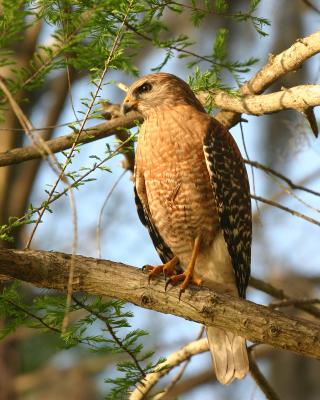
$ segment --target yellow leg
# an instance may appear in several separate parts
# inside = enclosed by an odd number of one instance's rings
[[[187,268],[183,273],[172,276],[167,282],[165,287],[166,289],[169,284],[175,285],[178,281],[183,281],[180,287],[179,300],[181,296],[181,295],[185,290],[191,282],[198,286],[200,286],[201,282],[201,279],[195,279],[193,276],[194,269],[197,257],[199,253],[200,245],[200,239],[201,238],[197,237],[194,242],[191,258]]]
[[[178,256],[174,256],[171,260],[166,263],[162,265],[157,266],[145,265],[143,268],[143,270],[149,271],[149,275],[148,276],[149,282],[153,277],[163,273],[166,279],[167,276],[170,277],[175,274],[175,268],[179,262]]]

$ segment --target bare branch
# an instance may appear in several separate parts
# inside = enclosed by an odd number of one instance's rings
[[[213,371],[212,367],[202,372],[196,374],[192,376],[189,376],[172,388],[168,394],[164,395],[163,400],[170,400],[178,398],[184,394],[193,390],[197,387],[204,384],[208,383],[215,384],[216,382],[214,379]],[[156,396],[153,400],[158,400]]]
[[[237,96],[222,90],[214,90],[200,94],[198,97],[200,101],[209,103],[218,108],[239,113],[243,113],[251,115],[261,115],[275,112],[287,109],[293,109],[301,112],[301,111],[310,107],[319,106],[320,102],[320,85],[303,85],[290,88],[284,88],[280,91],[263,95],[247,95]]]
[[[142,121],[141,116],[137,113],[131,111],[128,115],[106,122],[97,125],[93,127],[84,129],[79,138],[79,143],[88,143],[100,139],[116,135],[121,128],[126,128],[128,129],[136,126],[136,121]],[[8,151],[0,153],[0,167],[15,164],[34,159],[41,158],[41,155],[37,148],[33,146],[28,146],[23,148],[18,148]],[[76,135],[74,134],[62,136],[48,141],[46,143],[52,153],[56,153],[70,148],[74,142]]]
[[[290,298],[292,299],[287,299],[269,304],[270,309],[271,308],[278,309],[278,308],[294,306],[295,307],[298,305],[307,305],[318,304],[320,303],[320,299],[314,298]]]
[[[189,392],[199,386],[205,384],[209,384],[213,385],[217,382],[214,376],[212,367],[208,365],[208,368],[204,370],[187,377],[180,383],[176,385],[166,394],[160,399],[165,400],[171,400],[175,398],[179,398],[185,393]],[[254,352],[255,356],[261,358],[265,358],[271,354],[271,348],[268,346],[260,345],[253,345],[248,348],[249,352],[254,347]],[[160,394],[153,397],[153,400],[157,400]],[[158,390],[161,391],[161,388]]]
[[[191,360],[190,356],[184,363],[176,374],[168,385],[158,394],[154,397],[154,400],[158,400],[162,399],[162,400],[166,398],[169,392],[170,393],[173,389],[177,383],[182,377],[186,370]],[[204,326],[201,326],[200,330],[196,338],[196,340],[200,340],[203,335],[205,328]],[[213,374],[213,369],[211,367],[211,378]]]
[[[208,343],[206,338],[191,342],[179,350],[175,352],[168,356],[166,360],[157,367],[155,372],[147,375],[146,377],[137,387],[131,394],[129,400],[142,400],[162,377],[167,374],[175,367],[185,361],[189,359],[194,355],[199,354],[208,350]]]
[[[79,256],[75,256],[75,265],[73,286],[75,291],[84,291],[89,293],[111,297],[128,301],[139,306],[165,313],[169,313],[210,326],[214,325],[242,336],[255,343],[265,343],[276,347],[290,350],[300,354],[320,359],[320,346],[319,323],[298,319],[260,305],[224,294],[218,294],[204,287],[189,289],[183,294],[181,301],[178,301],[179,288],[173,288],[166,292],[164,288],[164,280],[157,279],[149,286],[147,277],[141,270],[119,263]],[[71,255],[53,252],[10,250],[2,249],[0,253],[0,274],[32,283],[37,286],[65,291],[67,287]]]
[[[287,212],[294,216],[298,217],[318,226],[320,226],[320,221],[316,220],[297,211],[289,208],[278,203],[274,201],[258,196],[251,194],[251,198],[262,202]]]
[[[270,54],[268,62],[262,69],[257,72],[255,76],[242,86],[239,92],[242,95],[260,94],[270,86],[277,80],[288,73],[297,70],[307,59],[320,52],[320,31],[312,34],[304,38],[297,40],[290,48],[275,56]],[[237,113],[226,111],[222,111],[217,114],[216,117],[222,124],[229,128],[236,124],[241,116]]]
[[[264,394],[265,395],[267,400],[280,400],[278,396],[275,392],[259,369],[254,356],[253,351],[249,351],[251,352],[248,352],[249,356],[250,366],[250,372],[253,378],[258,386]]]
[[[273,297],[285,301],[290,301],[295,300],[289,296],[285,293],[283,289],[279,289],[275,287],[269,283],[265,282],[262,280],[252,277],[250,277],[249,285],[254,288],[268,294]],[[315,317],[320,318],[320,309],[316,307],[311,304],[304,304],[297,302],[294,303],[295,308],[302,310],[306,312]]]
[[[271,94],[255,96],[237,97],[221,91],[215,91],[215,94],[211,96],[211,100],[216,106],[225,110],[256,115],[259,115],[291,108],[305,113],[305,110],[316,105],[320,106],[320,85],[303,85]],[[121,128],[131,128],[135,126],[137,121],[141,122],[142,118],[140,114],[136,113],[130,113],[126,116],[114,118],[109,122],[100,124],[82,131],[79,139],[79,143],[86,143],[110,136],[116,135],[122,139],[126,132],[121,130]],[[33,145],[27,147],[14,149],[10,151],[0,153],[0,167],[20,163],[29,160],[42,157],[40,153]],[[71,147],[75,139],[75,134],[60,136],[61,137],[45,142],[52,153],[60,152]],[[197,96],[205,103],[208,93]],[[222,111],[215,116],[221,121]],[[129,161],[130,169],[132,163]]]
[[[270,174],[286,182],[291,189],[301,190],[320,197],[320,192],[307,188],[303,185],[294,183],[292,180],[276,171],[275,170],[260,163],[256,161],[246,160],[244,160],[245,163],[254,167],[262,170],[268,174]],[[316,171],[316,176],[320,175],[320,171]],[[313,178],[313,173],[312,176]]]
[[[311,1],[307,0],[302,0],[303,2],[304,3],[310,8],[317,13],[320,14],[320,9],[315,6]]]

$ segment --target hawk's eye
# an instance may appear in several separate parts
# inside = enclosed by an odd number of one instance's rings
[[[152,89],[152,85],[150,83],[146,82],[145,83],[141,85],[141,86],[137,88],[137,93],[141,94],[144,93],[148,92]]]

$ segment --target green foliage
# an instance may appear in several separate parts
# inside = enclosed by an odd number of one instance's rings
[[[110,392],[106,395],[108,399],[123,399],[136,384],[147,374],[165,360],[161,359],[155,362],[150,360],[154,353],[149,351],[145,352],[142,343],[143,338],[148,333],[140,329],[131,329],[129,319],[133,316],[132,312],[125,310],[123,302],[116,300],[104,301],[99,297],[87,296],[75,297],[70,309],[70,318],[73,322],[69,324],[67,331],[62,334],[61,327],[65,311],[65,296],[54,294],[48,294],[35,297],[31,303],[22,297],[18,282],[5,288],[0,296],[0,316],[6,319],[6,325],[0,332],[1,338],[16,330],[19,326],[23,326],[55,334],[59,347],[67,349],[81,344],[90,351],[101,353],[122,353],[126,355],[126,359],[118,363],[117,369],[120,374],[117,378],[105,380],[111,386]],[[93,334],[93,330],[99,330],[98,334]],[[78,314],[82,309],[85,313]]]
[[[23,37],[23,31],[28,27],[27,18],[30,12],[21,8],[21,0],[3,0],[1,3],[0,30],[0,48],[2,52],[6,47],[16,42]]]
[[[69,66],[78,71],[89,71],[94,78],[100,75],[111,48],[116,34],[125,17],[129,5],[128,1],[95,0],[79,2],[51,0],[28,1],[6,0],[3,4],[4,13],[0,21],[0,31],[1,65],[11,65],[11,72],[14,77],[6,80],[12,95],[22,89],[30,91],[43,85],[47,76],[53,72]],[[251,0],[248,12],[240,11],[228,14],[229,2],[225,0],[207,1],[205,8],[198,8],[195,0],[188,4],[172,1],[150,0],[139,0],[132,3],[120,43],[113,56],[109,67],[122,70],[135,75],[139,73],[132,61],[144,44],[141,39],[148,41],[158,48],[166,50],[163,60],[154,70],[161,70],[171,58],[177,55],[182,58],[190,57],[189,68],[206,60],[213,66],[228,70],[236,75],[244,71],[243,66],[252,66],[247,62],[221,62],[217,46],[221,49],[225,43],[227,31],[223,29],[218,32],[213,48],[212,54],[204,55],[194,53],[190,49],[194,42],[186,34],[164,39],[162,35],[169,31],[164,21],[165,11],[176,13],[190,12],[190,18],[195,27],[199,27],[205,17],[214,14],[240,22],[250,22],[259,34],[266,35],[264,28],[269,25],[269,21],[254,15],[260,2],[259,0]],[[27,28],[42,21],[46,23],[49,36],[38,45],[28,65],[19,65],[10,56],[12,43],[22,38]]]

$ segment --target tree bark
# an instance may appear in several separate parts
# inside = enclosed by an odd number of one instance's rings
[[[178,288],[170,288],[166,293],[163,279],[154,279],[149,286],[147,275],[137,268],[119,263],[80,256],[75,256],[75,265],[73,290],[111,297],[127,301],[139,306],[164,313],[172,314],[207,325],[214,325],[240,335],[255,343],[265,343],[280,348],[287,349],[300,354],[320,359],[320,325],[310,321],[294,318],[260,305],[224,294],[219,294],[206,288],[189,288],[182,296],[181,301],[178,300]],[[56,252],[12,250],[0,249],[0,274],[32,283],[37,286],[65,291],[68,283],[69,270],[71,263],[71,255]]]

